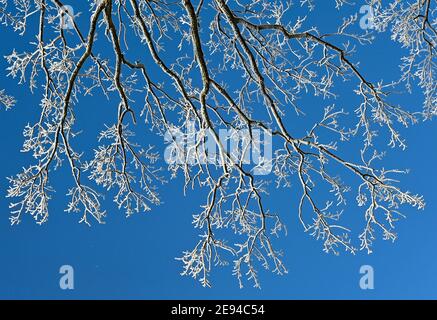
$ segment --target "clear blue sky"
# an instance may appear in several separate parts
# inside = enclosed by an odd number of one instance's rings
[[[437,298],[437,224],[436,169],[437,157],[435,120],[421,123],[404,132],[409,147],[406,151],[390,150],[385,163],[385,167],[410,168],[412,173],[402,177],[402,186],[425,196],[427,204],[425,210],[420,212],[406,206],[403,211],[408,217],[397,224],[399,238],[394,244],[380,240],[376,242],[372,256],[360,251],[356,256],[343,253],[339,257],[322,253],[321,244],[303,232],[297,218],[295,190],[272,190],[269,206],[281,214],[288,227],[288,236],[280,239],[276,244],[285,250],[284,261],[290,272],[280,277],[261,270],[262,290],[255,289],[247,282],[244,289],[239,289],[236,279],[231,276],[231,267],[217,268],[212,273],[213,289],[204,288],[190,278],[180,276],[181,264],[174,259],[184,250],[192,247],[197,239],[191,224],[191,214],[197,212],[202,202],[201,192],[190,192],[183,197],[180,179],[160,188],[164,204],[147,213],[136,215],[128,219],[109,201],[104,202],[108,213],[105,226],[94,223],[91,228],[78,223],[79,216],[63,212],[66,205],[65,189],[71,181],[64,169],[54,173],[52,183],[57,189],[50,206],[51,214],[49,222],[42,226],[36,225],[28,215],[19,226],[11,227],[9,223],[8,199],[4,197],[8,184],[6,177],[14,174],[30,162],[29,156],[20,153],[23,125],[36,119],[40,97],[38,93],[30,94],[28,88],[5,76],[5,72],[0,72],[0,87],[17,98],[18,104],[12,111],[0,111],[1,146],[2,150],[0,177],[0,298],[133,298],[137,299],[186,298],[257,298],[261,299],[330,298]],[[378,35],[374,45],[360,49],[355,60],[361,60],[362,68],[371,79],[394,79],[397,74],[397,66],[402,50],[385,35]],[[97,96],[83,100],[77,107],[78,123],[83,123],[84,137],[78,142],[80,146],[95,145],[94,138],[104,122],[108,123],[114,114],[102,115],[102,109],[114,110],[114,104]],[[344,14],[358,12],[358,7],[345,9],[339,14],[327,0],[310,19],[330,32],[338,23],[338,17]],[[26,47],[26,41],[2,26],[1,56],[15,48],[19,51]],[[375,290],[362,291],[359,286],[359,267],[364,264],[373,266],[375,273]],[[64,291],[59,288],[59,267],[66,264],[75,268],[75,289]],[[398,99],[413,109],[421,108],[422,94],[417,92]],[[355,106],[356,97],[346,94],[335,102],[347,109]],[[352,205],[346,214],[358,224],[364,222],[362,212]],[[150,134],[144,134],[144,143],[149,143]],[[0,69],[5,70],[7,64],[1,59]],[[320,110],[331,101],[315,106]],[[101,123],[96,120],[105,117]]]

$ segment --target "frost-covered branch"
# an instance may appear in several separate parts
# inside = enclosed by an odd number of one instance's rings
[[[314,1],[304,1],[298,6],[285,1],[238,1],[88,0],[89,12],[81,13],[89,19],[77,23],[78,16],[58,0],[26,0],[10,3],[0,0],[0,21],[24,37],[28,34],[32,36],[25,51],[12,50],[7,56],[8,74],[40,97],[39,119],[25,128],[23,151],[32,154],[35,162],[11,179],[7,196],[13,199],[11,223],[16,225],[29,213],[40,224],[48,220],[53,187],[49,184],[53,171],[67,162],[71,178],[67,211],[82,212],[81,223],[104,222],[103,193],[114,193],[113,202],[129,216],[135,212],[148,211],[162,202],[156,187],[179,175],[183,178],[183,192],[195,189],[206,192],[204,204],[193,216],[193,226],[199,230],[199,240],[179,258],[183,265],[182,274],[199,279],[204,286],[211,286],[210,275],[213,266],[231,264],[241,287],[247,278],[260,288],[259,267],[286,274],[282,250],[276,248],[275,237],[287,232],[281,218],[288,212],[274,213],[268,209],[269,194],[274,186],[288,188],[300,198],[293,211],[305,231],[323,242],[323,251],[337,253],[343,250],[353,253],[360,249],[370,253],[375,239],[380,235],[387,240],[395,240],[395,222],[402,216],[401,205],[424,208],[424,198],[403,189],[396,178],[406,170],[386,169],[381,164],[384,153],[376,150],[376,141],[405,149],[406,142],[399,129],[435,115],[435,2],[421,0],[409,5],[396,1],[385,8],[380,1],[368,1],[375,8],[373,21],[379,31],[390,26],[393,38],[410,51],[401,64],[401,79],[411,89],[418,88],[424,92],[423,115],[391,101],[396,83],[375,81],[376,76],[363,71],[354,55],[360,46],[372,44],[371,34],[352,32],[357,16],[345,18],[332,30],[323,30],[306,22],[306,18],[293,14],[295,10],[318,9]],[[94,119],[102,128],[94,150],[78,150],[74,139],[82,127],[74,115],[87,95],[99,95],[115,116],[110,124]],[[347,213],[352,199],[361,210],[364,223],[355,245],[354,231],[342,224],[341,215]],[[162,147],[143,143],[136,133],[142,122],[167,144],[163,162],[159,155]],[[9,109],[16,101],[0,90],[0,101]],[[340,100],[347,89],[356,95],[356,99]],[[340,10],[346,1],[338,0],[332,3]],[[315,98],[315,105],[308,105],[304,97]],[[347,107],[339,108],[332,103],[333,99]],[[175,59],[166,52],[178,50]]]

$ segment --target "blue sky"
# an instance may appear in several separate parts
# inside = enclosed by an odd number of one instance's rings
[[[258,299],[354,298],[363,299],[398,298],[437,298],[437,231],[437,200],[435,187],[437,155],[435,120],[417,124],[403,133],[408,143],[407,151],[391,149],[384,163],[385,167],[410,168],[410,174],[402,177],[402,185],[416,193],[424,194],[427,204],[425,210],[419,212],[406,206],[402,212],[408,216],[397,224],[398,239],[394,244],[380,240],[376,242],[373,255],[361,251],[355,256],[343,253],[339,256],[322,253],[322,244],[303,232],[297,218],[296,197],[292,189],[272,189],[268,202],[271,210],[281,213],[289,234],[276,242],[285,252],[284,261],[290,272],[282,277],[261,270],[262,290],[254,289],[249,282],[240,290],[236,279],[231,276],[231,267],[216,268],[212,274],[213,289],[204,288],[196,281],[179,275],[181,264],[174,259],[197,242],[196,233],[191,224],[191,214],[197,212],[202,202],[202,192],[190,192],[184,197],[182,190],[182,181],[178,179],[160,188],[164,204],[145,214],[134,215],[128,219],[109,201],[104,202],[108,213],[105,226],[94,223],[91,228],[77,223],[80,216],[63,212],[66,205],[65,189],[71,181],[66,171],[62,169],[54,173],[52,184],[57,189],[50,206],[51,213],[49,222],[40,227],[27,216],[20,225],[11,227],[9,223],[9,199],[0,196],[0,298],[73,298],[186,299],[231,298]],[[25,124],[36,120],[39,98],[38,92],[30,94],[28,88],[5,76],[5,72],[0,72],[0,87],[17,98],[18,104],[10,111],[1,110],[0,121],[2,156],[0,174],[0,190],[4,196],[9,183],[5,178],[14,174],[29,163],[30,157],[19,152],[22,141],[22,130]],[[373,45],[359,48],[359,53],[355,59],[361,61],[361,69],[373,79],[394,80],[398,74],[397,66],[402,50],[385,35],[378,35]],[[85,134],[77,144],[83,147],[96,144],[94,138],[100,128],[95,120],[105,117],[99,125],[110,119],[111,113],[102,114],[102,109],[114,110],[112,104],[99,95],[83,100],[77,107],[78,123],[82,124]],[[347,8],[338,13],[331,5],[323,4],[308,20],[324,28],[335,28],[341,15],[357,12],[359,7]],[[2,26],[2,41],[1,54],[5,55],[15,48],[19,51],[26,47],[26,41]],[[61,290],[59,286],[59,268],[63,265],[72,265],[75,271],[75,290]],[[371,265],[375,272],[375,290],[361,290],[359,286],[359,270],[361,265]],[[411,95],[398,98],[403,104],[413,109],[421,108],[422,94],[418,91]],[[347,212],[348,218],[358,224],[364,222],[362,212],[351,205]],[[357,100],[352,94],[345,94],[336,103],[346,108],[353,106]],[[0,70],[6,70],[6,62],[0,59]],[[145,133],[144,140],[159,142]],[[321,103],[318,112],[331,101]],[[303,102],[312,102],[312,98],[304,98]]]

